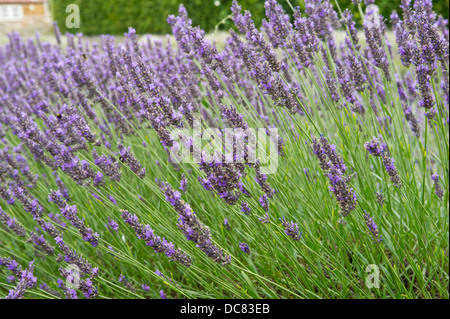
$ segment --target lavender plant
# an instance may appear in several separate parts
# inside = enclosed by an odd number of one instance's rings
[[[363,20],[328,0],[305,0],[304,11],[298,7],[287,13],[277,0],[265,1],[266,17],[261,26],[234,0],[229,13],[234,26],[221,42],[193,24],[184,6],[166,19],[174,34],[166,38],[140,37],[132,27],[122,37],[102,36],[97,40],[78,34],[62,34],[54,23],[55,40],[25,39],[15,32],[8,35],[8,42],[0,47],[0,278],[0,297],[14,298],[360,298],[448,298],[449,168],[448,21],[435,15],[429,0],[402,1],[399,10],[391,15],[392,32],[372,1],[353,1]],[[385,271],[380,289],[369,290],[362,284],[368,262],[374,260]],[[229,131],[237,132],[233,139],[226,137]],[[26,270],[20,266],[34,260]],[[347,252],[353,251],[350,263]]]

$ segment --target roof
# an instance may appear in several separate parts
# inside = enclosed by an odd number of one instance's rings
[[[0,4],[33,4],[44,3],[44,0],[0,0]]]

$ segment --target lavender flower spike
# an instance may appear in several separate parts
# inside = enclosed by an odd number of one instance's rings
[[[385,167],[386,171],[390,177],[391,182],[393,183],[396,188],[401,188],[402,184],[397,170],[395,166],[395,162],[393,158],[389,157],[388,153],[381,144],[379,140],[375,137],[370,141],[365,143],[364,146],[369,153],[373,156],[378,157],[382,156],[382,162]]]
[[[92,229],[86,226],[83,220],[78,217],[78,213],[76,205],[68,206],[65,200],[62,196],[62,193],[58,190],[59,191],[51,191],[48,198],[50,202],[55,202],[60,208],[61,213],[67,220],[71,222],[72,226],[78,229],[80,234],[82,235],[84,240],[90,243],[95,248],[98,244],[99,233],[93,233]]]
[[[439,175],[436,173],[432,173],[431,179],[433,180],[435,188],[435,193],[442,201],[442,198],[444,194],[444,192],[439,182]]]
[[[186,192],[187,188],[187,180],[184,173],[183,175],[182,173],[180,184],[180,190],[184,192]]]
[[[371,155],[376,156],[381,156],[381,155],[383,152],[383,147],[382,147],[378,138],[374,137],[373,139],[368,142],[367,141],[364,145],[365,148]]]
[[[300,240],[301,236],[301,233],[299,232],[299,228],[298,224],[293,222],[294,221],[288,222],[286,221],[285,217],[283,217],[279,219],[282,223],[282,225],[285,229],[285,234],[295,240]]]
[[[162,183],[161,188],[164,192],[166,199],[174,208],[179,214],[179,222],[177,226],[182,230],[187,239],[194,242],[198,248],[205,252],[207,256],[217,262],[221,262],[224,266],[231,263],[231,256],[225,256],[223,250],[214,245],[211,241],[211,236],[209,228],[201,223],[197,218],[190,205],[181,200],[181,195],[178,191],[174,191],[170,184]]]
[[[374,241],[378,243],[382,241],[382,239],[379,233],[377,224],[376,224],[371,216],[365,211],[364,217],[365,221],[366,224],[370,232],[370,233],[373,237]]]
[[[21,237],[25,237],[26,235],[26,231],[21,224],[17,222],[16,219],[12,218],[7,214],[3,211],[2,207],[0,205],[0,222],[4,223],[7,227],[11,229],[17,236]]]
[[[147,245],[154,248],[155,252],[164,252],[166,256],[173,260],[177,261],[184,265],[188,267],[191,265],[191,260],[189,256],[180,249],[175,250],[175,245],[172,243],[167,241],[166,239],[156,235],[149,225],[145,225],[145,226],[141,224],[138,217],[134,213],[133,215],[125,210],[121,210],[121,216],[124,221],[133,228],[138,238],[145,241]]]
[[[131,170],[141,178],[145,178],[145,170],[140,163],[134,156],[131,152],[130,150],[131,148],[126,149],[122,144],[118,144],[117,147],[119,151],[121,157],[120,160],[128,165]]]
[[[37,278],[33,276],[34,268],[34,264],[33,266],[34,261],[31,261],[27,270],[22,271],[20,280],[15,289],[11,289],[5,299],[21,299],[25,296],[24,295],[28,288],[29,289],[34,288],[37,284]]]
[[[400,188],[402,187],[402,183],[400,177],[396,168],[394,158],[388,156],[387,152],[385,150],[382,154],[382,162],[386,169],[386,171],[390,177],[391,182],[393,183],[395,187]]]
[[[248,244],[244,242],[240,242],[242,243],[239,243],[239,248],[245,253],[250,254],[250,250]]]
[[[322,133],[319,143],[315,137],[312,143],[312,149],[319,161],[324,174],[328,177],[331,183],[329,190],[333,192],[338,203],[343,217],[346,217],[351,211],[355,209],[357,204],[356,195],[353,189],[348,184],[352,177],[353,176],[346,176],[347,167],[341,157],[336,151],[335,145],[329,144],[327,139]]]
[[[381,206],[383,206],[385,201],[382,191],[378,192],[379,191],[376,191],[376,195],[377,203]]]

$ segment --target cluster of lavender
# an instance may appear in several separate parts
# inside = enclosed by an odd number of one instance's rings
[[[376,192],[376,197],[377,203],[381,206],[383,206],[385,201],[382,191],[377,192],[379,191]]]
[[[436,173],[432,173],[431,178],[434,184],[435,190],[435,194],[440,198],[438,199],[442,199],[444,192],[440,184],[439,179],[440,178],[438,174]]]
[[[180,189],[182,192],[186,192],[187,188],[187,180],[184,173],[183,175],[182,173],[180,184]]]
[[[245,173],[243,163],[223,163],[221,159],[216,156],[210,161],[207,162],[203,156],[200,163],[200,168],[207,176],[203,178],[199,176],[198,180],[205,190],[213,190],[228,204],[232,205],[236,203],[240,197],[241,193],[246,194],[247,193],[241,180]]]
[[[285,234],[295,240],[300,240],[302,234],[299,232],[299,228],[298,224],[291,221],[290,222],[286,221],[285,217],[281,217],[280,220],[282,224],[282,225],[285,229]]]
[[[183,232],[187,239],[194,242],[198,248],[204,252],[207,256],[216,262],[221,262],[224,266],[231,263],[231,256],[226,256],[223,251],[211,242],[211,236],[209,228],[200,222],[190,206],[190,205],[181,200],[181,194],[173,189],[169,183],[162,183],[161,188],[165,195],[166,199],[173,207],[179,215],[179,222],[177,225]]]
[[[11,183],[10,188],[11,192],[14,196],[21,203],[24,210],[29,213],[40,227],[52,237],[55,238],[61,234],[61,231],[55,227],[53,223],[45,221],[43,217],[43,208],[37,199],[32,197],[32,195],[25,189],[21,187]],[[49,218],[51,215],[49,213]]]
[[[48,286],[49,285],[45,282],[41,282],[43,283],[39,285],[39,288],[43,290],[51,295],[56,296],[54,297],[60,298],[61,296],[61,294],[57,291]]]
[[[76,265],[81,271],[82,276],[90,277],[89,278],[81,280],[81,287],[86,288],[84,293],[86,297],[96,297],[95,289],[85,286],[87,281],[88,285],[94,277],[98,275],[98,268],[94,268],[74,250],[64,243],[61,232],[50,222],[45,222],[42,216],[43,208],[36,199],[32,200],[29,195],[21,187],[13,187],[12,190],[14,195],[22,204],[25,210],[31,213],[34,219],[44,231],[54,238],[59,247],[64,254],[64,260],[69,264]],[[45,239],[42,234],[41,236],[34,233],[31,233],[27,241],[32,243],[36,250],[47,255],[54,255],[55,250]],[[65,200],[60,192],[56,191],[58,196],[54,196],[59,203],[65,203]],[[68,275],[68,274],[60,269],[62,275]]]
[[[58,287],[62,290],[64,295],[66,299],[79,299],[78,296],[77,292],[75,289],[68,287],[67,286],[65,282],[61,279],[59,279],[57,280],[58,284]],[[72,281],[74,280],[72,278],[68,278]]]
[[[27,233],[25,229],[15,218],[11,218],[9,215],[4,212],[2,207],[0,205],[0,221],[4,224],[16,234],[17,236],[22,237],[26,237]]]
[[[0,156],[2,167],[2,174],[7,173],[9,176],[14,177],[14,180],[22,185],[25,185],[29,188],[33,188],[36,184],[38,177],[38,175],[31,172],[30,168],[26,159],[21,153],[21,145],[13,148],[14,155],[9,153],[8,145],[2,150],[0,150]],[[17,178],[20,172],[24,177],[25,181],[20,178]]]
[[[52,246],[45,240],[44,235],[39,235],[31,231],[30,236],[27,240],[27,242],[31,242],[37,251],[44,253],[44,254],[49,256],[54,255],[55,250],[53,246]]]
[[[119,282],[128,290],[135,293],[136,289],[132,283],[127,280],[125,276],[121,274],[119,277]]]
[[[376,224],[371,216],[365,211],[364,216],[365,222],[367,226],[371,236],[372,236],[374,241],[379,243],[380,241],[381,243],[382,239],[379,233],[377,224]]]
[[[250,254],[250,249],[247,243],[243,242],[241,242],[240,244],[239,242],[239,247],[244,253],[249,254]]]
[[[92,278],[93,279],[98,276],[99,269],[98,267],[94,267],[74,250],[69,247],[64,241],[62,237],[59,236],[54,239],[64,255],[57,258],[57,262],[63,259],[68,264],[72,266],[69,269],[61,267],[59,269],[60,273],[66,280],[68,282],[72,284],[76,284],[86,298],[95,298],[98,293],[97,287],[93,286]],[[77,294],[75,289],[68,287],[61,281],[59,285],[63,290],[66,298],[77,299]],[[75,265],[78,268],[74,268]]]
[[[335,145],[329,143],[326,137],[322,134],[318,140],[314,138],[311,145],[313,152],[318,159],[323,172],[328,178],[331,184],[329,188],[337,200],[343,217],[346,217],[351,211],[355,209],[357,204],[356,195],[353,189],[349,185],[352,176],[346,176],[347,168],[342,158],[336,151]]]
[[[118,144],[117,147],[119,151],[120,155],[120,160],[128,165],[131,170],[141,178],[145,177],[145,168],[142,168],[142,166],[136,158],[131,154],[130,150],[131,148],[126,149],[122,144]]]
[[[438,18],[431,8],[431,2],[427,1],[415,1],[413,10],[410,0],[403,0],[401,7],[403,11],[404,22],[397,15],[394,19],[394,28],[401,58],[403,65],[409,67],[412,63],[415,68],[418,90],[420,94],[418,105],[426,110],[425,115],[431,119],[435,117],[437,110],[435,106],[436,102],[433,91],[432,84],[436,67],[438,60],[442,65],[444,70],[448,73],[449,46],[447,21],[440,17]],[[441,87],[444,91],[443,92],[447,97],[445,100],[448,108],[448,95],[445,91],[448,86],[448,76],[444,76]]]
[[[386,40],[385,35],[385,25],[383,19],[375,9],[377,7],[372,7],[366,11],[365,16],[366,20],[365,20],[363,25],[367,43],[369,48],[369,52],[376,66],[381,69],[387,81],[391,81],[391,73],[389,67],[389,62],[385,48],[385,44]]]
[[[230,42],[232,41],[240,57],[246,65],[252,78],[258,85],[261,90],[266,93],[279,105],[288,109],[290,113],[294,114],[299,111],[300,105],[298,100],[301,96],[299,89],[295,86],[286,84],[278,71],[281,71],[281,65],[270,44],[265,41],[262,34],[256,29],[248,11],[244,15],[240,14],[240,7],[235,0],[232,7],[233,19],[240,32],[246,34],[246,38],[250,42],[244,43],[232,32]],[[260,49],[263,54],[257,54]]]
[[[92,155],[94,159],[94,163],[101,169],[103,173],[102,175],[97,173],[94,178],[94,185],[99,186],[103,185],[104,181],[103,180],[103,174],[107,176],[114,181],[119,182],[121,177],[121,172],[118,163],[113,161],[113,159],[104,155],[99,156],[96,150],[93,148]]]
[[[55,191],[51,190],[49,194],[48,199],[50,202],[54,202],[60,209],[61,213],[71,224],[73,226],[78,229],[84,241],[89,242],[95,248],[98,244],[99,234],[92,231],[92,229],[86,226],[84,221],[78,217],[78,213],[76,205],[68,205],[65,199],[62,194],[59,190]]]
[[[430,0],[401,0],[402,18],[393,12],[391,19],[403,68],[399,72],[390,62],[396,53],[387,38],[384,18],[378,14],[376,5],[366,8],[363,34],[359,35],[350,11],[344,11],[340,18],[329,0],[306,0],[304,13],[297,7],[291,20],[277,0],[266,0],[265,7],[267,18],[258,30],[249,12],[242,13],[238,1],[233,1],[231,12],[238,34],[231,30],[222,50],[206,39],[204,31],[193,26],[184,7],[180,6],[179,15],[167,18],[180,49],[174,49],[169,41],[139,41],[134,29],[128,29],[124,43],[115,43],[112,36],[102,36],[99,43],[92,43],[81,35],[67,34],[68,46],[62,47],[59,29],[54,25],[58,45],[22,39],[17,32],[9,35],[10,42],[0,48],[0,200],[15,211],[23,208],[40,228],[28,236],[24,226],[0,207],[0,220],[8,229],[34,246],[36,254],[54,255],[56,250],[46,239],[46,234],[54,239],[65,261],[81,268],[81,292],[90,299],[98,294],[92,282],[98,271],[64,242],[62,232],[66,226],[57,214],[47,213],[34,194],[38,185],[57,185],[58,190],[50,193],[49,200],[58,205],[62,214],[93,247],[98,245],[98,234],[92,231],[78,215],[76,205],[67,205],[72,199],[61,177],[69,178],[98,198],[90,187],[103,187],[107,181],[121,183],[121,161],[141,178],[145,179],[145,168],[125,144],[126,138],[148,128],[155,132],[174,169],[179,168],[169,155],[175,143],[169,129],[194,126],[194,117],[199,116],[211,127],[227,126],[245,131],[249,127],[246,118],[249,114],[261,118],[266,130],[292,123],[292,116],[303,116],[313,111],[327,117],[323,99],[330,99],[338,108],[347,107],[362,119],[372,110],[383,129],[389,133],[393,124],[384,110],[396,98],[386,87],[396,88],[406,122],[415,137],[419,138],[423,117],[418,110],[425,110],[425,116],[431,120],[439,116],[448,125],[449,90],[448,77],[448,21],[434,14]],[[199,166],[204,175],[197,180],[207,190],[212,191],[229,204],[240,203],[241,211],[249,216],[251,199],[240,202],[241,195],[251,196],[242,183],[248,166],[255,170],[255,180],[264,194],[258,199],[265,213],[259,220],[269,224],[269,200],[275,193],[257,162],[250,163],[250,134],[243,132],[244,149],[238,152],[237,140],[232,143],[232,163],[225,163],[222,155],[207,162],[204,152]],[[323,136],[313,140],[312,147],[343,215],[347,216],[357,205],[345,164],[333,145]],[[189,205],[180,200],[181,194],[168,185],[162,185],[164,193],[179,215],[179,229],[210,258],[225,265],[232,259],[212,243],[209,229],[199,221]],[[148,225],[141,225],[136,216],[123,211],[122,217],[148,245],[185,265],[191,264],[189,257],[155,234]],[[364,145],[371,155],[380,157],[393,184],[400,189],[401,180],[388,150],[379,140],[374,139]],[[300,239],[298,225],[282,218],[286,234],[296,240]],[[436,195],[441,199],[444,193],[437,174],[432,174]],[[61,282],[60,287],[67,298],[77,298],[77,292]],[[33,162],[45,166],[49,174],[36,175],[31,169]],[[335,42],[334,33],[344,27],[347,37],[340,45]],[[73,282],[73,273],[61,268],[59,273],[69,282]],[[375,238],[376,224],[366,216],[367,224]],[[306,92],[308,82],[324,92]],[[186,192],[187,178],[182,176],[179,190]],[[283,155],[283,139],[278,137],[278,154]],[[117,232],[118,224],[109,218],[108,227]],[[375,195],[379,204],[384,205],[382,193]],[[112,195],[105,194],[113,204],[118,204]],[[370,100],[367,111],[361,102]],[[249,252],[248,245],[243,244],[241,250]],[[224,227],[230,227],[229,220],[224,220]],[[278,112],[271,105],[281,106]]]
[[[76,252],[68,247],[62,240],[60,236],[62,236],[61,231],[55,227],[54,223],[45,221],[43,217],[43,208],[37,199],[33,198],[26,188],[23,188],[14,183],[10,183],[9,188],[12,194],[22,205],[25,211],[29,212],[38,225],[49,235],[54,238],[62,251],[65,255],[65,261],[70,264],[74,264],[84,271],[83,275],[91,277],[81,281],[81,287],[85,289],[84,293],[86,297],[96,297],[96,288],[90,288],[86,286],[86,281],[88,285],[92,282],[91,279],[97,275],[98,269],[96,268],[93,269],[91,265],[80,257]],[[37,234],[32,231],[26,241],[34,245],[36,256],[49,255],[54,255],[56,249],[48,243],[43,234]],[[11,293],[11,297],[17,298],[21,298],[31,278],[30,271],[28,274],[20,280],[16,290]],[[2,220],[5,219],[7,226],[19,231],[17,223],[2,213]],[[57,216],[49,212],[48,217],[57,224],[61,224]],[[59,190],[58,192],[58,202],[65,202],[65,198]],[[72,295],[77,293],[73,289]],[[14,266],[13,262],[10,266]],[[66,192],[66,197],[69,195]]]
[[[8,294],[4,299],[22,299],[24,296],[27,290],[34,288],[37,284],[37,278],[33,275],[34,269],[34,261],[30,262],[28,268],[24,270],[19,270],[20,268],[15,261],[11,262],[0,259],[0,265],[10,263],[7,265],[8,269],[12,271],[20,278],[15,288],[10,290]]]
[[[94,286],[92,281],[90,278],[82,279],[76,269],[71,268],[69,269],[61,267],[59,269],[61,275],[65,278],[67,283],[76,287],[81,291],[86,298],[95,298],[98,294],[98,288]],[[67,288],[64,289],[66,297],[68,294],[71,299],[75,299],[76,293],[74,289],[65,287]]]
[[[401,188],[402,184],[400,177],[396,168],[394,158],[390,157],[387,147],[383,147],[379,139],[374,137],[369,141],[364,144],[365,149],[373,156],[382,158],[382,162],[385,167],[386,171],[390,177],[391,182],[393,183],[396,188]]]
[[[175,249],[175,245],[164,238],[162,238],[154,233],[154,232],[149,225],[145,225],[145,226],[141,224],[138,217],[134,213],[134,215],[125,210],[122,210],[121,215],[123,220],[135,231],[136,235],[139,239],[144,240],[148,246],[154,248],[155,252],[158,253],[162,252],[168,257],[172,260],[176,261],[188,267],[191,265],[191,258],[185,253],[180,249]]]

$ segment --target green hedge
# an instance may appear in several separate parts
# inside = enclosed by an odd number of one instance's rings
[[[194,25],[199,25],[207,31],[211,31],[225,18],[230,14],[231,0],[51,0],[50,3],[54,18],[58,23],[62,31],[81,32],[88,35],[103,34],[122,34],[127,31],[129,26],[133,26],[139,34],[150,33],[158,34],[171,32],[166,20],[168,15],[177,13],[179,4],[183,3],[186,7]],[[80,29],[66,30],[65,21],[68,14],[65,10],[66,6],[73,3],[79,5],[81,22]],[[264,16],[264,0],[240,0],[239,2],[243,8],[251,11],[255,21],[259,23]],[[392,10],[398,8],[400,0],[378,0],[376,2],[384,16],[388,18]],[[437,12],[448,18],[449,0],[434,0],[434,7]],[[352,5],[351,0],[338,0],[340,8],[351,8],[358,19],[359,15],[356,6]],[[217,26],[221,29],[228,29],[233,24],[229,20]],[[292,12],[285,0],[279,0],[287,12]],[[303,5],[304,0],[290,0],[293,5]]]

